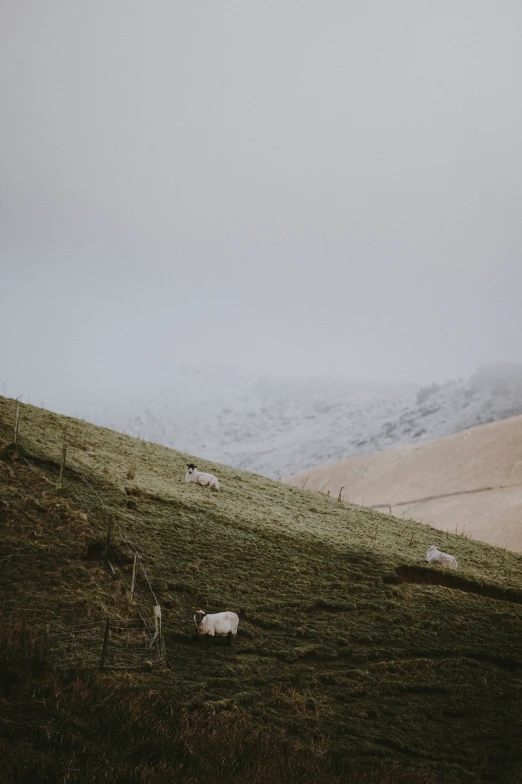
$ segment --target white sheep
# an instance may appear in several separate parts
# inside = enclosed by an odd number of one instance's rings
[[[199,635],[206,638],[215,636],[228,638],[228,644],[231,644],[232,640],[236,637],[239,621],[238,614],[228,611],[212,614],[207,614],[206,611],[200,610],[194,614],[194,621]]]
[[[457,569],[457,561],[452,555],[439,551],[436,546],[430,546],[427,551],[426,560],[430,563],[436,564],[445,567],[455,570]]]
[[[187,464],[186,481],[193,482],[208,487],[217,491],[219,490],[219,481],[213,474],[198,471],[194,464]]]

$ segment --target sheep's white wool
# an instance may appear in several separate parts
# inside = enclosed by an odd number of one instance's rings
[[[219,491],[219,482],[216,476],[209,473],[198,471],[194,464],[187,464],[186,481],[193,482]]]
[[[239,621],[238,614],[228,611],[212,614],[208,614],[204,611],[200,610],[194,614],[194,621],[199,635],[212,637],[217,636],[224,637],[229,636],[229,640],[236,638]]]
[[[436,546],[430,546],[427,551],[426,560],[430,563],[437,564],[454,570],[457,569],[457,561],[452,555],[439,551]]]

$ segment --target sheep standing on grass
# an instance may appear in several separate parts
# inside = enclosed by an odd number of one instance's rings
[[[200,610],[194,614],[194,620],[199,637],[209,637],[227,637],[230,645],[237,634],[239,619],[236,613],[228,611],[212,614],[207,614],[206,611]]]
[[[187,464],[186,481],[193,482],[208,487],[217,491],[219,490],[219,481],[213,474],[198,471],[194,464]]]
[[[427,551],[426,560],[430,563],[456,570],[457,568],[457,561],[452,555],[439,551],[436,546],[430,546]]]

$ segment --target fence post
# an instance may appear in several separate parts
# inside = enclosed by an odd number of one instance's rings
[[[165,650],[162,632],[162,623],[161,608],[158,604],[153,609],[153,614],[155,626],[155,631],[157,635],[158,643],[158,647],[159,655],[160,659],[164,659],[165,654]]]
[[[153,614],[155,629],[156,634],[161,635],[161,608],[158,604],[153,607]]]
[[[16,402],[15,418],[14,433],[14,443],[16,446],[18,439],[19,416],[20,408],[20,403],[18,399]]]
[[[103,644],[100,663],[100,671],[104,668],[107,649],[108,645],[110,625],[110,618],[107,618],[106,620]]]
[[[130,597],[130,601],[133,602],[134,600],[135,585],[136,579],[137,557],[136,553],[134,557],[133,568],[131,586]]]
[[[107,534],[106,540],[106,544],[104,558],[104,565],[107,569],[109,565],[109,550],[111,542],[112,517],[110,514],[109,514]]]

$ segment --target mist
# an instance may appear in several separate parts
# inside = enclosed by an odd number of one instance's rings
[[[470,374],[481,361],[521,362],[522,136],[520,3],[442,0],[438,4],[361,2],[156,2],[96,0],[92,2],[4,0],[0,12],[0,95],[2,100],[0,238],[0,380],[9,394],[60,407],[75,401],[103,400],[174,383],[180,363],[253,375],[426,383]]]

